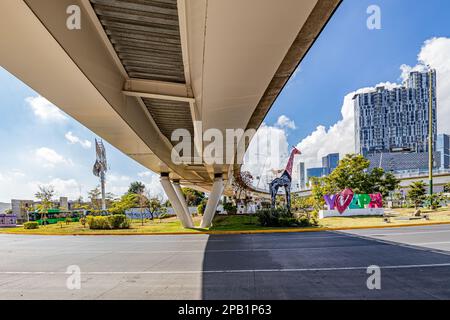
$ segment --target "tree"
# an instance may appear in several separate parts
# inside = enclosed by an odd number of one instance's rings
[[[387,197],[389,194],[391,192],[398,189],[400,185],[400,180],[395,177],[392,173],[389,172],[384,174],[384,176],[380,181],[380,187],[379,192],[384,196],[382,197]]]
[[[110,212],[114,214],[125,214],[125,211],[129,209],[138,207],[139,203],[139,195],[131,193],[127,193],[120,198],[122,199],[113,202],[110,209]]]
[[[416,181],[411,184],[407,194],[408,199],[412,201],[414,204],[415,209],[416,209],[421,205],[425,198],[426,192],[426,186],[424,182],[422,181]]]
[[[425,201],[428,207],[433,210],[439,208],[443,202],[446,202],[447,198],[443,193],[432,193],[434,194],[429,194],[425,196]]]
[[[198,206],[202,201],[205,197],[205,194],[196,190],[191,188],[185,187],[186,188],[182,188],[182,192],[186,200],[188,206]]]
[[[133,194],[137,196],[138,207],[140,208],[141,218],[141,223],[142,227],[144,225],[145,209],[147,206],[148,199],[146,198],[144,194],[146,186],[141,182],[137,181],[135,181],[130,184],[128,191],[128,194]]]
[[[310,212],[312,208],[313,210],[314,204],[314,200],[312,196],[306,197],[302,197],[295,195],[292,200],[292,207],[296,210],[303,213],[305,213],[309,221],[310,217]]]
[[[154,217],[154,214],[161,210],[162,206],[162,200],[158,197],[150,197],[147,202],[147,206],[149,210],[151,217],[152,221]]]
[[[370,165],[369,160],[365,159],[362,155],[348,154],[340,161],[338,166],[333,171],[331,174],[324,178],[326,186],[335,192],[332,193],[336,193],[346,188],[351,188],[356,193],[370,193],[369,187],[371,182],[366,172]],[[372,178],[374,178],[380,174],[380,170],[376,170]]]
[[[450,193],[450,182],[446,184],[445,184],[443,188],[443,191],[446,193]]]
[[[90,200],[91,208],[94,210],[100,210],[101,206],[101,191],[99,186],[96,187],[88,192],[88,196]]]
[[[128,190],[128,193],[137,194],[143,194],[145,190],[145,186],[142,182],[136,181],[135,181],[131,183]]]
[[[253,177],[250,172],[246,171],[241,171],[239,174],[236,170],[234,176],[234,177],[232,185],[233,189],[234,192],[237,200],[240,200],[242,195],[244,196],[243,200],[246,207],[248,200],[248,195],[249,187],[252,185],[253,181]]]
[[[53,196],[54,198],[55,191],[53,186],[44,186],[40,185],[39,187],[38,185],[39,190],[35,195],[36,198],[40,200],[41,204],[39,206],[39,211],[41,215],[43,221],[43,225],[46,218],[46,213],[47,215],[49,209],[51,209],[53,205],[52,200]]]

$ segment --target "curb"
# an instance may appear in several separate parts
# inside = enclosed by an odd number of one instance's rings
[[[345,227],[339,228],[315,228],[305,229],[307,228],[299,229],[295,228],[283,229],[257,230],[216,231],[180,232],[154,232],[134,233],[130,232],[118,233],[75,233],[71,234],[67,233],[44,233],[40,232],[34,233],[8,232],[0,233],[0,235],[4,234],[15,235],[28,235],[32,236],[36,235],[47,236],[133,236],[178,235],[228,235],[251,234],[262,234],[285,233],[299,233],[312,232],[335,231],[349,230],[368,229],[382,229],[389,228],[412,227],[424,226],[441,225],[450,225],[450,221],[448,222],[440,222],[405,224],[394,225],[372,226]]]

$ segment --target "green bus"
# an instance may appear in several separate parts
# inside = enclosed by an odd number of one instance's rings
[[[39,225],[48,224],[55,224],[61,221],[64,222],[66,221],[66,218],[71,218],[71,222],[79,222],[80,218],[86,215],[85,210],[79,210],[65,211],[58,209],[49,209],[45,215],[41,213],[36,211],[28,213],[28,217],[29,221],[36,221]]]

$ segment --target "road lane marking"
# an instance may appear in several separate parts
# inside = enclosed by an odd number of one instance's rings
[[[434,231],[418,231],[414,232],[394,233],[388,233],[390,232],[379,234],[381,233],[375,234],[366,234],[354,232],[345,232],[344,230],[344,233],[361,235],[364,236],[374,236],[372,237],[379,236],[383,236],[381,237],[388,236],[397,236],[406,235],[425,234],[444,233],[450,233],[450,230],[438,230]]]
[[[450,241],[441,241],[437,242],[428,242],[412,243],[415,245],[428,245],[443,244],[450,244]]]
[[[163,271],[93,271],[81,272],[85,275],[127,275],[166,274],[192,274],[225,273],[252,273],[283,272],[309,272],[334,271],[367,270],[367,266],[356,266],[352,267],[340,267],[318,268],[308,268],[264,269],[246,269],[224,270],[200,270],[170,271],[165,270]],[[450,267],[450,263],[443,263],[439,264],[425,264],[403,265],[398,265],[378,266],[382,269],[404,269],[429,268]],[[0,271],[0,275],[67,275],[67,272],[51,271]]]

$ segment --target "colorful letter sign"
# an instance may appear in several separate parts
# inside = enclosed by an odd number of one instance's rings
[[[352,190],[350,189],[344,189],[342,192],[336,195],[335,204],[336,209],[338,210],[341,215],[349,206],[352,201],[354,194]]]
[[[333,195],[325,195],[324,198],[329,210],[337,209],[340,214],[342,214],[348,209],[361,209],[366,207],[371,208],[383,208],[382,196],[380,193],[372,194],[354,194],[351,189],[347,188],[340,193]]]

